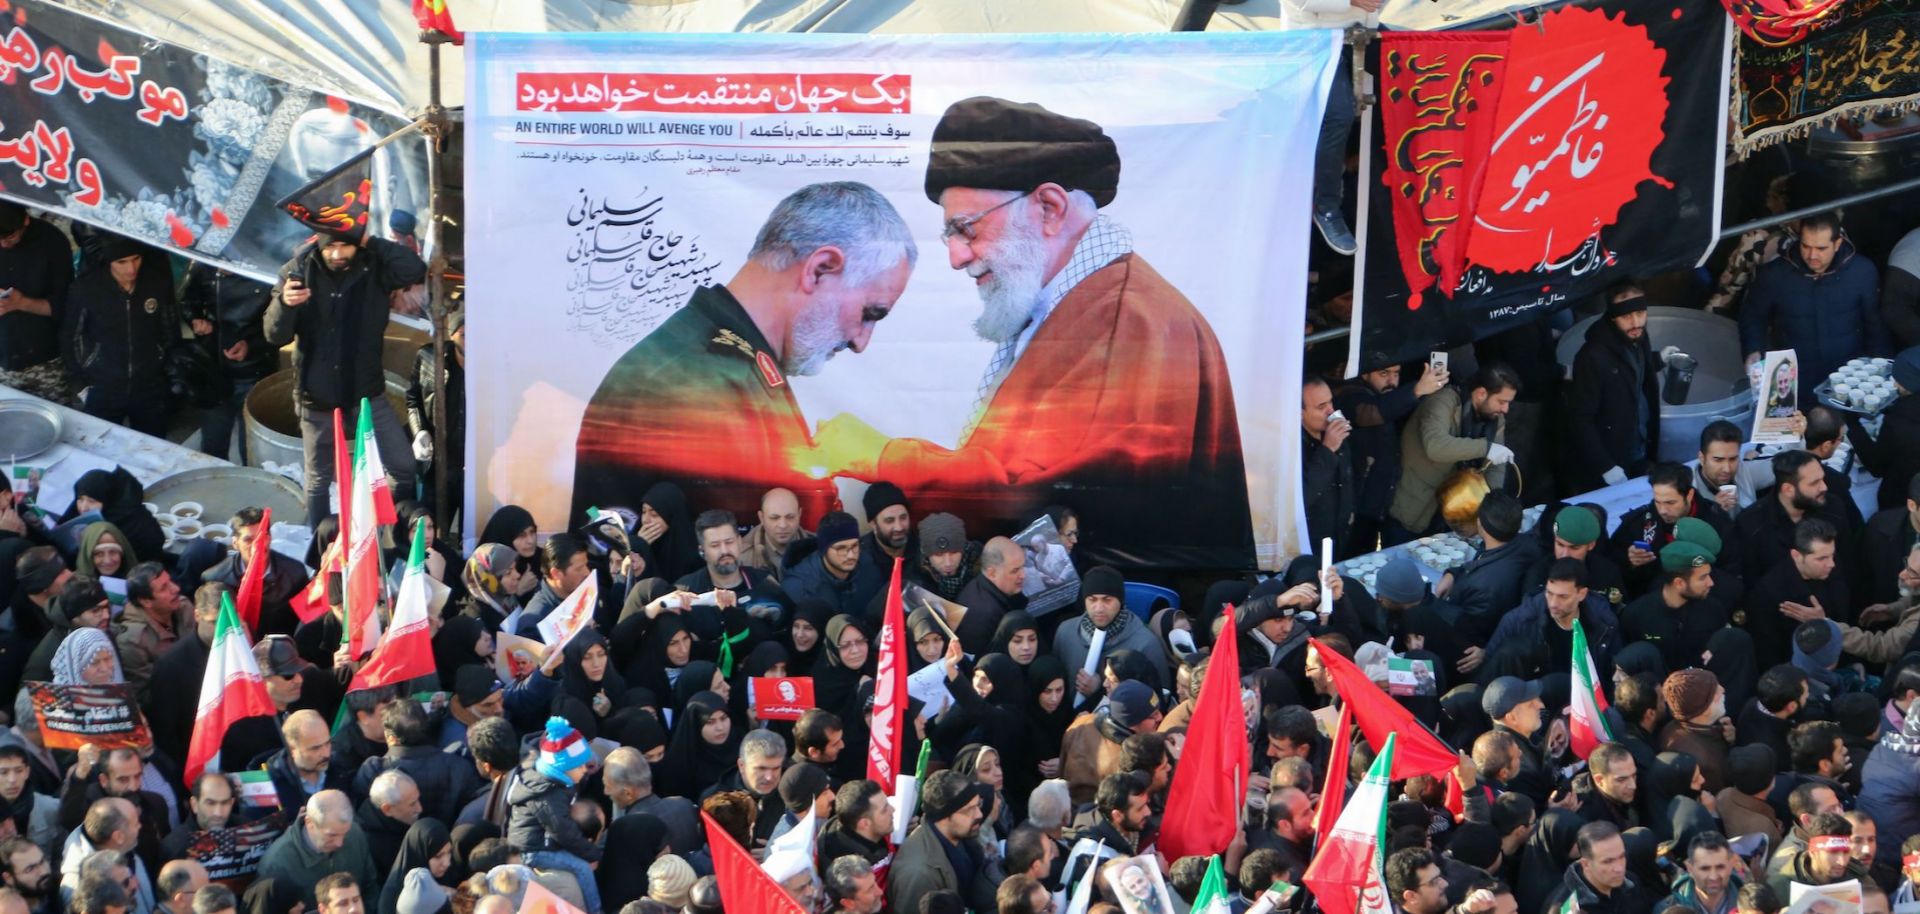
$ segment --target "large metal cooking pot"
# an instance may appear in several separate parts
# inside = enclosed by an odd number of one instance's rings
[[[244,417],[248,448],[248,466],[263,467],[268,460],[284,466],[301,466],[303,449],[294,398],[295,373],[289,368],[270,375],[256,384],[245,401]],[[388,370],[385,374],[386,395],[397,414],[404,417],[406,382],[401,375]]]
[[[1740,350],[1737,326],[1733,320],[1694,309],[1658,306],[1648,308],[1647,333],[1654,353],[1671,344],[1697,361],[1685,399],[1679,406],[1660,400],[1661,428],[1659,459],[1684,463],[1697,457],[1700,432],[1711,422],[1722,418],[1740,427],[1744,435],[1751,435],[1754,401]],[[1578,321],[1558,342],[1556,357],[1567,373],[1597,316]],[[1666,385],[1670,373],[1661,371],[1661,385]]]

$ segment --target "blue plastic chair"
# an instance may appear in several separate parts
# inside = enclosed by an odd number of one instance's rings
[[[1126,582],[1124,604],[1127,610],[1144,620],[1150,615],[1156,602],[1162,600],[1177,611],[1180,607],[1180,599],[1178,594],[1171,589],[1157,585],[1135,582]]]

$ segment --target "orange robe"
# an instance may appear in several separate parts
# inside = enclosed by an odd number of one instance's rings
[[[1239,429],[1225,358],[1204,316],[1137,254],[1128,254],[1087,276],[1064,297],[1037,330],[998,388],[965,445],[954,451],[913,439],[895,439],[884,448],[875,476],[901,485],[919,512],[953,510],[975,530],[1018,529],[1050,504],[1065,504],[1081,515],[1085,552],[1093,561],[1177,567],[1252,567],[1253,539]]]

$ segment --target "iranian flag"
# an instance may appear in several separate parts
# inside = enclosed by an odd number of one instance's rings
[[[230,598],[224,595],[204,675],[185,769],[187,783],[193,783],[205,771],[221,771],[220,747],[225,735],[236,722],[249,717],[274,715],[277,711],[268,694],[244,626],[240,621]]]
[[[1227,891],[1223,868],[1220,855],[1211,855],[1206,873],[1195,897],[1191,910],[1193,914],[1231,914],[1231,897]]]
[[[395,519],[391,493],[377,447],[369,402],[363,397],[358,414],[357,432],[354,438],[349,500],[346,511],[348,545],[343,588],[348,630],[350,656],[357,660],[382,642],[378,609],[381,585],[381,553],[378,540],[379,525],[393,523]]]
[[[415,523],[408,563],[396,598],[391,627],[367,663],[360,668],[349,687],[349,692],[375,688],[433,674],[436,670],[431,641],[430,606],[433,601],[433,584],[425,571],[426,523]]]
[[[1598,677],[1582,623],[1577,619],[1573,621],[1571,654],[1573,682],[1570,711],[1570,727],[1571,747],[1578,758],[1585,760],[1601,742],[1613,741],[1614,737],[1605,714],[1609,706]]]
[[[1302,880],[1326,914],[1394,914],[1384,882],[1387,801],[1397,734],[1390,734],[1361,784],[1347,801],[1331,835],[1324,836]]]

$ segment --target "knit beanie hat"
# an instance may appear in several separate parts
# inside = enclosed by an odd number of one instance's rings
[[[55,614],[71,627],[80,615],[109,600],[105,590],[94,578],[84,575],[76,575],[70,579],[54,603]]]
[[[1120,573],[1112,568],[1104,565],[1089,569],[1081,578],[1081,599],[1093,595],[1110,596],[1125,601],[1125,583]]]
[[[688,862],[678,855],[669,854],[657,858],[648,868],[648,897],[677,909],[686,907],[689,893],[698,877]]]
[[[826,514],[821,518],[817,530],[817,541],[821,551],[840,542],[859,539],[859,530],[857,522],[846,512],[834,511]]]
[[[963,521],[958,516],[940,511],[923,518],[918,526],[922,554],[927,555],[964,551],[966,547],[966,535]]]
[[[1851,692],[1835,697],[1831,703],[1831,710],[1834,718],[1848,739],[1865,740],[1874,738],[1881,725],[1881,709],[1878,701],[1872,693]]]
[[[789,767],[779,780],[777,790],[786,809],[798,817],[804,817],[821,793],[831,788],[831,780],[826,771],[817,765],[804,762]]]
[[[963,809],[976,796],[980,796],[985,804],[991,801],[991,788],[977,783],[969,778],[949,769],[936,772],[929,776],[927,783],[922,792],[922,803],[925,813],[925,821],[934,822],[946,819]]]
[[[1673,717],[1686,722],[1710,709],[1718,688],[1717,678],[1709,671],[1696,668],[1690,668],[1670,674],[1662,686],[1662,693]]]
[[[404,886],[400,894],[397,907],[398,914],[435,914],[450,907],[450,897],[446,890],[435,881],[427,867],[415,867],[404,876]]]
[[[903,492],[897,485],[886,481],[879,481],[869,485],[862,498],[862,506],[869,524],[876,522],[878,514],[895,505],[908,506]]]
[[[1838,663],[1842,650],[1842,636],[1837,624],[1830,619],[1818,619],[1801,623],[1794,632],[1794,654],[1796,658],[1803,658],[1806,662],[1793,664],[1805,670],[1830,670]]]
[[[588,763],[592,758],[592,752],[586,741],[577,730],[572,727],[564,717],[550,717],[545,726],[545,732],[539,744],[539,752],[535,767],[538,772],[571,787],[577,783],[569,775],[570,771]]]

